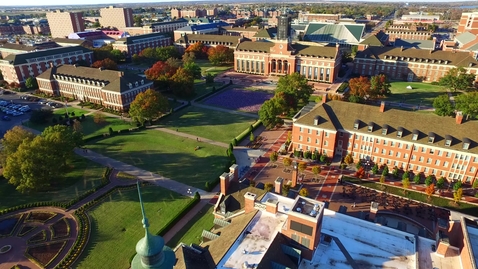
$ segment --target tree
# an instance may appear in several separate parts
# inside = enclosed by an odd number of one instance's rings
[[[380,183],[385,183],[385,176],[383,175],[382,174],[379,180]]]
[[[185,52],[182,57],[183,64],[186,64],[191,62],[195,62],[196,58],[194,52]]]
[[[410,176],[408,171],[407,171],[403,173],[402,178],[403,179],[407,178],[410,179]]]
[[[25,82],[25,86],[29,89],[37,89],[38,87],[38,86],[36,78],[32,77],[28,77]]]
[[[94,115],[93,119],[95,124],[101,125],[105,123],[106,122],[105,117],[101,112],[95,112]]]
[[[348,165],[352,164],[353,162],[354,164],[354,160],[352,154],[348,154],[344,159],[344,162]]]
[[[125,59],[125,55],[122,51],[117,49],[112,49],[110,53],[111,59],[117,63]]]
[[[73,149],[76,147],[81,147],[84,143],[82,134],[65,125],[55,125],[46,128],[41,134],[53,147],[52,151],[56,156],[60,156],[64,163],[70,158],[73,153]]]
[[[8,156],[16,152],[16,151],[25,139],[26,140],[30,141],[34,139],[35,135],[31,132],[19,126],[15,126],[6,132],[0,142],[1,145],[0,150],[1,164],[5,167],[5,162]]]
[[[363,76],[361,76],[357,78],[353,78],[349,80],[349,84],[350,94],[358,97],[363,98],[370,95],[371,84],[368,78]]]
[[[425,185],[428,186],[432,184],[433,184],[433,176],[430,175],[426,177],[425,180]]]
[[[390,89],[391,85],[388,80],[387,76],[384,74],[378,74],[380,75],[373,76],[370,81],[370,97],[373,98],[379,97],[383,97],[390,94],[391,93]]]
[[[409,178],[406,178],[402,180],[402,186],[403,188],[408,189],[410,186],[410,182]]]
[[[142,27],[142,22],[143,16],[141,15],[134,15],[133,19],[134,21],[134,26],[137,27]]]
[[[190,52],[194,53],[195,57],[201,59],[205,57],[205,52],[204,54],[205,48],[207,52],[207,47],[205,47],[203,43],[199,42],[195,42],[197,43],[190,45],[186,48],[185,52],[190,53]]]
[[[395,166],[392,171],[392,174],[394,178],[398,178],[398,174],[399,172],[398,167]]]
[[[457,189],[453,194],[455,203],[459,203],[457,202],[461,201],[461,199],[463,195],[463,189],[461,188]]]
[[[468,93],[459,95],[454,98],[455,104],[455,106],[457,110],[462,112],[463,114],[467,116],[467,119],[471,117],[473,118],[477,116],[478,116],[478,92],[470,92]]]
[[[439,80],[439,84],[448,88],[454,91],[454,92],[459,91],[467,91],[473,88],[473,84],[475,79],[475,74],[468,74],[466,69],[462,67],[457,68],[452,68],[448,71],[446,75]]]
[[[279,125],[283,124],[283,119],[282,119],[278,117],[279,111],[279,110],[276,105],[274,98],[273,99],[265,101],[261,107],[258,113],[259,117],[266,129],[271,129]]]
[[[274,188],[274,184],[270,183],[266,183],[264,187],[264,190],[267,192],[271,192]]]
[[[173,67],[163,61],[157,61],[153,66],[145,71],[146,78],[150,80],[155,80],[168,79],[172,77],[176,72],[178,68]]]
[[[325,163],[327,160],[327,155],[324,154],[320,156],[320,162]]]
[[[278,160],[278,153],[275,151],[271,153],[270,157],[270,161],[274,163]]]
[[[437,181],[437,184],[436,185],[438,189],[443,189],[445,184],[446,180],[444,177],[440,177]]]
[[[449,99],[449,97],[447,94],[443,94],[436,97],[433,101],[433,106],[435,109],[434,113],[440,116],[452,116],[454,113],[454,109],[452,104]]]
[[[416,173],[418,174],[415,174],[413,180],[415,184],[420,184],[421,178],[420,179],[420,174]]]
[[[453,188],[455,191],[461,188],[462,188],[462,182],[460,181],[458,181],[454,183]]]
[[[193,62],[186,62],[185,64],[184,62],[183,68],[192,74],[195,79],[197,79],[201,78],[201,69],[199,65]]]
[[[169,110],[169,103],[166,97],[155,91],[151,89],[149,89],[144,92],[138,94],[130,105],[129,113],[132,118],[143,124],[146,120],[150,121],[158,117]]]
[[[218,65],[222,63],[231,62],[234,60],[234,55],[233,50],[225,46],[221,45],[217,45],[216,47],[210,47],[207,52],[209,61],[214,65]]]
[[[141,60],[141,57],[137,54],[133,54],[132,56],[132,60],[134,64],[139,64]]]
[[[389,170],[388,166],[385,165],[383,170],[382,173],[383,176],[388,176],[389,172]]]
[[[378,164],[374,164],[374,166],[372,168],[372,172],[373,174],[377,174],[379,170]]]
[[[101,68],[109,70],[118,70],[118,67],[116,62],[109,58],[105,58],[105,59],[94,62],[91,66],[91,67],[96,68]]]
[[[433,183],[431,184],[430,185],[426,187],[425,192],[427,195],[429,199],[434,193],[435,191],[435,186]]]
[[[299,194],[299,195],[303,197],[307,197],[309,196],[309,192],[307,188],[304,187],[300,189]]]
[[[308,103],[310,96],[313,92],[312,86],[308,84],[307,78],[299,73],[294,72],[294,73],[279,78],[276,89],[276,95],[282,92],[288,96],[292,96],[293,103],[288,103],[287,106],[292,109],[296,109],[298,102]]]
[[[287,157],[283,159],[283,163],[285,167],[290,167],[292,164],[292,160],[288,157]]]
[[[183,65],[182,61],[176,58],[171,57],[167,59],[166,62],[170,67],[178,69],[179,68],[183,66]]]
[[[194,83],[194,78],[192,74],[187,70],[183,68],[179,68],[176,72],[171,78],[171,87],[173,92],[176,96],[183,97],[189,97],[193,96],[195,92]]]
[[[320,166],[317,165],[312,167],[312,171],[315,177],[316,175],[316,177],[321,173],[321,169]]]
[[[307,166],[307,163],[303,162],[300,162],[298,165],[298,169],[300,173],[302,173],[306,170]]]

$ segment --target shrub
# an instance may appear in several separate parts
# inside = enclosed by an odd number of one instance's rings
[[[382,173],[383,176],[387,176],[389,173],[389,171],[388,166],[385,165],[383,170]]]
[[[299,195],[304,197],[308,197],[309,195],[308,189],[306,188],[301,188],[299,192]]]
[[[372,169],[372,173],[375,174],[377,174],[379,169],[378,164],[375,164]]]
[[[392,172],[392,174],[394,178],[398,178],[398,174],[399,172],[398,167],[395,166]]]
[[[404,173],[403,172],[402,179],[410,179],[410,176],[408,171]]]
[[[272,162],[276,162],[278,158],[278,153],[274,151],[274,152],[271,153],[270,157],[270,161]]]
[[[320,157],[320,161],[324,163],[325,162],[327,161],[327,156],[325,155],[321,155]]]
[[[295,148],[293,154],[296,158],[300,157],[300,151],[296,149]]]
[[[476,189],[478,188],[478,179],[475,178],[474,182],[473,183],[473,188]]]
[[[383,175],[381,175],[380,180],[379,179],[380,183],[385,183],[385,176]]]
[[[420,184],[421,178],[420,179],[420,174],[417,173],[416,176],[415,174],[413,180],[415,184]]]
[[[360,161],[356,164],[356,169],[358,169],[362,168],[362,165]]]
[[[456,192],[457,190],[462,188],[462,182],[460,181],[458,181],[454,183],[453,188]]]
[[[425,180],[425,184],[427,187],[433,183],[433,177],[432,175],[428,175]]]
[[[284,184],[282,188],[282,194],[283,196],[287,196],[290,190],[291,186],[292,185],[286,184]]]
[[[309,151],[305,151],[304,154],[304,158],[307,159],[311,159],[311,157],[312,153]]]
[[[274,185],[271,183],[266,183],[264,189],[266,192],[270,192],[274,189]]]
[[[441,177],[437,180],[436,187],[439,189],[445,188],[444,187],[446,180],[444,177]]]
[[[408,189],[410,185],[410,181],[409,178],[406,178],[402,180],[402,184],[403,188]]]
[[[321,173],[321,168],[318,166],[314,166],[313,168],[312,166],[312,171],[315,176],[316,176]]]
[[[344,158],[344,162],[348,165],[352,164],[354,161],[353,156],[350,154],[349,154]]]

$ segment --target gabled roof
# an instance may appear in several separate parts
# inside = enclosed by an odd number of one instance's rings
[[[121,93],[130,90],[128,83],[130,83],[134,86],[137,81],[140,86],[142,81],[146,84],[152,82],[140,76],[133,74],[125,74],[119,71],[107,70],[101,70],[97,68],[86,67],[71,65],[59,65],[59,66],[48,69],[37,77],[37,78],[50,80],[54,79],[54,75],[62,75],[66,77],[70,77],[79,79],[83,79],[93,81],[103,82],[106,86],[102,87],[105,90],[117,92]]]
[[[257,32],[261,30],[257,27],[235,27],[228,25],[229,26],[221,27],[225,30],[229,32],[240,32],[244,31],[249,32]]]
[[[335,57],[337,53],[337,48],[334,46],[327,46],[311,45],[300,43],[296,43],[292,44],[292,48],[295,49],[295,54],[298,55],[311,56],[316,57],[335,58]]]
[[[232,46],[236,46],[238,43],[240,38],[239,36],[219,35],[214,35],[192,34],[186,34],[174,42],[182,44],[190,43],[201,42],[221,42],[232,43]]]
[[[359,43],[360,44],[372,46],[383,46],[382,42],[378,39],[376,35],[372,35],[370,36]]]
[[[388,47],[369,47],[363,51],[358,52],[355,58],[382,59],[386,56],[387,58],[391,57],[391,58],[399,61],[402,56],[404,61],[413,62],[424,62],[433,63],[429,60],[435,61],[435,63],[445,64],[460,67],[468,67],[471,63],[471,67],[478,68],[478,61],[471,56],[468,52],[452,51],[431,50],[413,49],[414,48],[400,50],[402,48]]]
[[[187,23],[187,20],[183,18],[178,19],[173,21],[159,22],[152,23],[150,26],[151,27],[163,25],[166,25],[178,23]]]
[[[464,45],[468,43],[473,41],[478,38],[477,35],[473,34],[469,32],[465,32],[461,34],[456,36],[455,39],[455,41],[459,42],[462,45]]]
[[[422,49],[426,49],[430,50],[435,48],[435,42],[432,40],[424,40],[406,39],[396,39],[394,43],[395,48],[396,47],[411,48]]]
[[[150,34],[145,34],[133,36],[124,37],[117,40],[116,41],[115,43],[131,44],[138,40],[149,38],[167,38],[167,36],[163,33],[148,33]]]
[[[396,139],[401,139],[408,142],[412,142],[412,130],[418,130],[420,135],[414,143],[430,145],[428,142],[428,135],[431,131],[436,135],[435,141],[432,145],[436,146],[460,151],[464,151],[462,143],[464,137],[472,141],[468,151],[474,153],[478,153],[478,133],[470,130],[478,130],[478,121],[466,121],[458,125],[453,117],[441,117],[434,114],[427,114],[394,109],[387,109],[383,112],[379,112],[379,107],[375,106],[339,101],[330,101],[324,104],[315,106],[310,112],[298,118],[295,123],[313,127],[315,117],[320,116],[318,127],[331,130],[349,130],[353,132],[376,135]],[[372,133],[368,132],[367,123],[372,122],[379,126],[389,125],[387,135],[381,135],[381,128],[376,128]],[[452,136],[453,141],[451,146],[444,146],[445,142],[445,136]],[[397,133],[398,127],[402,127],[404,130],[402,138],[397,138]],[[361,123],[358,130],[352,130],[356,119]],[[353,110],[353,115],[349,112]]]
[[[205,23],[207,24],[190,25],[180,28],[174,31],[184,32],[187,31],[197,31],[209,29],[219,28],[221,25],[218,23]]]
[[[278,33],[277,32],[277,28],[270,28],[266,29],[262,29],[255,34],[254,37],[257,38],[267,38],[269,39],[274,38],[274,34]]]
[[[362,36],[365,26],[366,25],[360,24],[339,24],[323,23],[319,23],[311,22],[308,26],[305,32],[304,39],[311,41],[318,42],[340,43],[353,44],[358,44]]]
[[[43,50],[26,53],[18,54],[10,54],[1,61],[7,61],[14,65],[16,65],[28,63],[28,60],[36,58],[45,57],[55,55],[59,55],[67,53],[78,52],[82,53],[93,52],[85,47],[79,46],[70,46],[68,47],[64,47],[47,49]]]
[[[275,45],[274,44],[273,42],[259,42],[261,41],[256,42],[248,41],[244,41],[246,42],[241,42],[236,49],[236,50],[253,51],[261,52],[265,53],[269,53],[271,48]]]

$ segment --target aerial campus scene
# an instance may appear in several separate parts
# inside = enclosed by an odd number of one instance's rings
[[[23,0],[0,4],[0,269],[53,268],[117,269],[300,268],[477,269],[478,254],[478,5],[476,1],[409,1],[321,1],[301,2],[231,1],[161,2],[157,1]]]

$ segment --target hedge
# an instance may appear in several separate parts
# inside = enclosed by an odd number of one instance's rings
[[[224,85],[218,88],[214,91],[209,92],[195,99],[194,98],[194,102],[198,102],[204,100],[204,99],[213,95],[220,92],[222,90],[226,88],[231,85],[228,83],[224,83]]]
[[[146,129],[146,127],[144,126],[137,126],[139,127],[134,127],[126,129],[116,130],[118,131],[112,130],[114,131],[110,134],[111,133],[107,133],[91,136],[83,139],[84,142],[89,142],[107,137],[124,134],[132,132],[134,132]]]
[[[242,140],[250,135],[250,133],[257,129],[262,123],[260,120],[257,120],[247,129],[242,132],[242,133],[235,137],[235,139],[237,142],[241,142]],[[252,130],[251,128],[252,126]]]
[[[338,93],[342,93],[348,88],[349,84],[347,82],[343,82],[339,87],[336,92]]]

